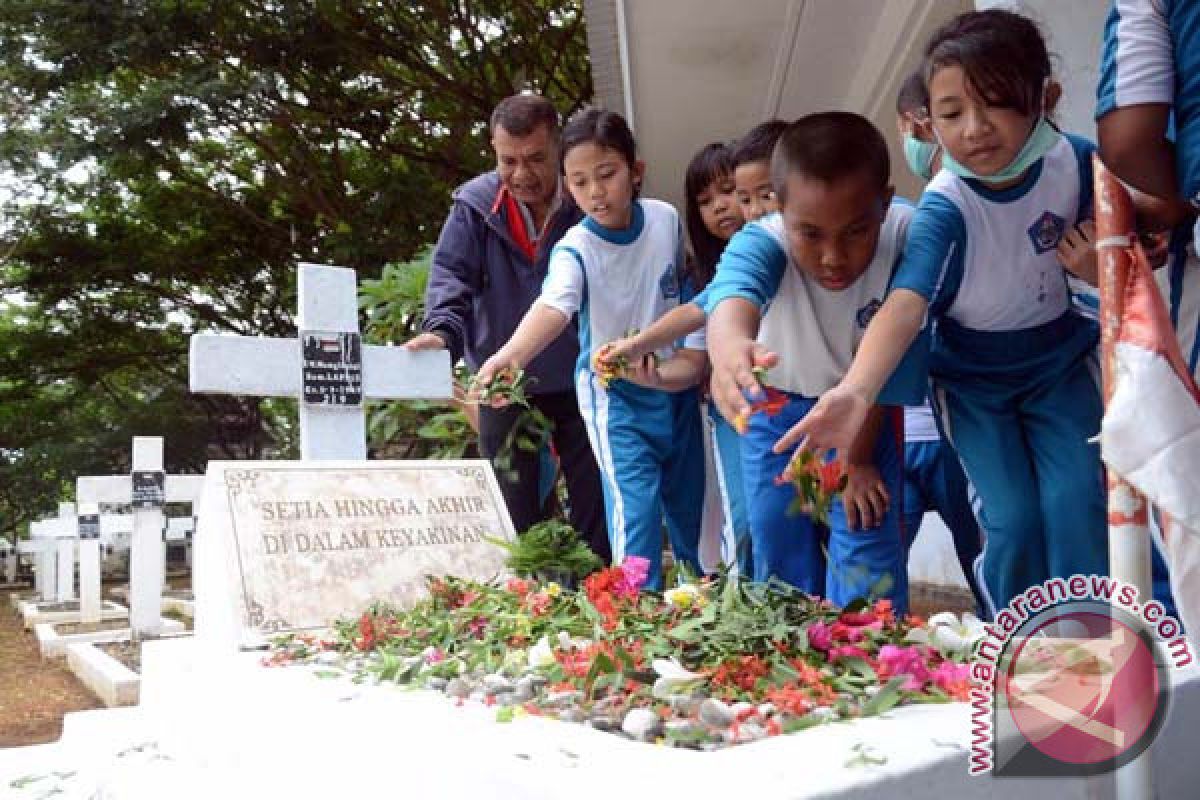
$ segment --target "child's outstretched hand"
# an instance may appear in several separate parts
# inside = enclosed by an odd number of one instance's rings
[[[519,374],[520,369],[503,351],[499,351],[482,364],[471,381],[465,401],[471,403],[488,405],[493,408],[502,408],[510,404],[510,400],[505,392],[492,392],[488,390],[506,371],[513,375]]]
[[[782,454],[797,448],[810,450],[819,458],[823,458],[827,451],[848,452],[865,422],[871,403],[865,392],[859,388],[841,383],[823,394],[806,416],[779,439],[773,447],[775,453]]]
[[[1057,254],[1060,262],[1069,272],[1092,286],[1098,286],[1098,264],[1097,251],[1095,246],[1096,232],[1094,221],[1085,219],[1066,232],[1058,245]]]
[[[873,464],[850,465],[847,469],[847,481],[842,497],[848,525],[851,530],[864,530],[876,527],[881,523],[887,510],[890,500],[886,487],[878,470]]]
[[[662,389],[662,381],[657,361],[652,353],[647,353],[638,358],[629,360],[627,369],[622,377],[626,380],[645,387],[655,389]]]
[[[778,356],[752,339],[745,338],[721,344],[710,341],[709,345],[712,368],[710,383],[712,396],[724,418],[736,427],[739,420],[746,419],[751,412],[751,402],[762,397],[763,390],[755,373],[755,369],[770,369],[778,363]]]

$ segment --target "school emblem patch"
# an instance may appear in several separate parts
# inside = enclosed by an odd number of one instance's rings
[[[1033,224],[1027,231],[1036,253],[1040,255],[1056,248],[1061,240],[1065,231],[1065,219],[1049,211],[1045,211]]]
[[[856,312],[856,319],[859,327],[865,329],[879,309],[882,304],[878,298],[873,298]]]
[[[660,280],[660,290],[664,299],[671,299],[678,298],[680,294],[680,286],[672,264],[668,264]]]

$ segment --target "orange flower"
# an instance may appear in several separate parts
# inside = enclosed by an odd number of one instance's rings
[[[739,413],[731,423],[732,426],[739,435],[743,435],[748,429],[750,415],[761,412],[772,418],[780,413],[789,401],[787,394],[771,386],[761,386],[762,398],[751,403],[748,408]]]

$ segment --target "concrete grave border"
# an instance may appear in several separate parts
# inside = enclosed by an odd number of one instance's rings
[[[41,611],[38,607],[46,605],[58,605],[58,602],[46,603],[31,601],[20,601],[17,605],[18,611],[24,619],[24,628],[31,631],[37,625],[44,623],[80,622],[83,613],[79,608],[67,611]],[[100,616],[100,620],[118,620],[128,618],[128,608],[111,601],[102,601]],[[80,601],[71,601],[78,605]]]
[[[74,634],[59,634],[54,625],[63,623],[46,622],[35,625],[35,634],[43,658],[60,658],[65,656],[67,647],[74,643],[105,643],[129,640],[133,634],[128,626],[116,629]],[[185,626],[177,620],[162,618],[163,633],[180,633],[185,631]]]

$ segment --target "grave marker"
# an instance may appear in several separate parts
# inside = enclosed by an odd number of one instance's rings
[[[512,525],[492,471],[482,461],[376,462],[211,462],[199,520],[195,576],[196,636],[225,651],[259,644],[263,635],[283,631],[324,628],[341,616],[358,614],[372,601],[383,600],[402,605],[414,601],[425,590],[425,576],[450,574],[487,581],[505,573],[506,551],[483,538],[514,539]]]
[[[57,562],[56,543],[53,537],[53,528],[48,526],[48,521],[42,520],[30,523],[30,540],[27,552],[35,554],[35,590],[40,602],[49,603],[56,601],[57,591]]]
[[[301,263],[298,278],[298,338],[279,339],[218,334],[198,334],[190,337],[189,376],[191,392],[260,396],[289,397],[300,400],[299,419],[302,460],[366,460],[366,434],[363,399],[450,399],[453,391],[448,351],[411,352],[400,348],[360,344],[355,272],[345,268]]]
[[[98,504],[81,502],[78,507],[80,604],[81,622],[85,624],[100,622],[102,605],[101,588],[100,539],[100,517]]]
[[[163,468],[163,441],[161,437],[133,437],[132,474],[121,476],[83,476],[78,479],[76,497],[82,503],[136,503],[133,513],[133,531],[131,543],[129,604],[131,627],[136,638],[158,634],[161,624],[161,599],[164,581],[163,516],[162,506],[169,502],[195,502],[203,483],[203,476],[185,476],[165,475]]]
[[[59,503],[58,516],[46,522],[56,541],[57,569],[57,600],[62,603],[73,602],[76,598],[74,588],[77,539],[77,522],[74,503],[65,502]]]
[[[19,557],[18,552],[16,547],[6,540],[3,540],[3,545],[0,549],[0,553],[3,557],[4,571],[4,583],[10,585],[15,584]]]

